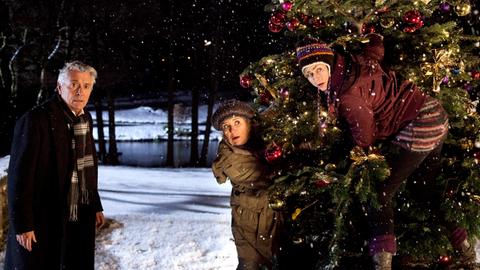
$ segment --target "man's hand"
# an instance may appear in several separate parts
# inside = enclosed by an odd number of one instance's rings
[[[31,252],[32,250],[32,241],[36,243],[37,241],[35,236],[34,231],[30,231],[21,234],[17,234],[16,237],[17,240],[20,245],[26,249]]]
[[[105,219],[103,213],[104,212],[97,212],[96,215],[96,228],[99,229],[105,224]]]

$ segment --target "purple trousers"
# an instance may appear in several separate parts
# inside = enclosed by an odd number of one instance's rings
[[[373,255],[379,252],[385,251],[393,254],[396,253],[396,243],[394,231],[394,218],[393,199],[401,185],[407,181],[415,181],[415,192],[420,194],[422,200],[433,202],[439,202],[439,195],[428,189],[433,183],[440,169],[441,163],[440,156],[443,143],[429,152],[413,152],[400,148],[399,153],[386,156],[387,161],[391,168],[391,175],[386,181],[379,184],[377,188],[378,200],[381,206],[378,210],[373,207],[368,208],[370,218],[371,236],[369,247],[369,254]],[[451,235],[450,239],[454,247],[458,247],[467,237],[466,231],[461,228],[457,228],[453,225],[445,224]]]

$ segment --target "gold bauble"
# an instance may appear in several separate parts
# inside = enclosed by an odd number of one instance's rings
[[[474,145],[476,148],[480,148],[480,141],[477,137],[477,141],[476,139]]]
[[[461,148],[461,149],[466,150],[470,150],[474,148],[474,142],[471,140],[464,138],[459,140],[459,144]]]
[[[467,16],[471,11],[471,5],[468,3],[462,3],[456,6],[455,7],[455,12],[460,16]]]
[[[285,201],[278,199],[274,199],[269,202],[269,207],[274,210],[283,210],[285,207]]]
[[[301,214],[302,210],[303,209],[297,208],[296,208],[294,213],[292,213],[292,217],[291,215],[292,220],[296,220],[299,215]]]
[[[480,196],[478,195],[471,195],[470,197],[472,198],[470,199],[480,205]]]
[[[292,237],[292,241],[293,243],[299,245],[297,244],[302,244],[304,241],[305,240],[301,237],[297,236],[298,237]]]
[[[385,4],[386,0],[375,0],[375,6],[377,6],[377,7],[382,5]]]
[[[337,170],[336,169],[336,165],[331,163],[330,163],[325,166],[325,170],[329,172]]]
[[[454,158],[447,158],[446,161],[447,161],[447,165],[452,166],[456,161],[456,159]]]
[[[380,25],[384,28],[389,28],[393,26],[395,22],[396,21],[392,18],[387,17],[380,19]]]
[[[425,76],[429,76],[433,75],[433,70],[434,68],[432,64],[430,63],[422,63],[420,66],[421,69]]]

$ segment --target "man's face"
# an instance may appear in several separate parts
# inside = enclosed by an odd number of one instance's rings
[[[94,79],[90,73],[88,72],[70,71],[64,79],[65,80],[57,83],[57,90],[60,95],[65,102],[72,111],[78,114],[83,110],[88,102],[91,93],[93,88],[94,83]]]
[[[250,134],[251,124],[250,126],[250,121],[240,116],[233,116],[228,118],[222,122],[221,126],[223,133],[224,137],[231,145],[236,146],[244,145],[248,141]]]
[[[308,79],[310,83],[322,91],[326,91],[328,87],[328,85],[330,74],[329,69],[327,65],[323,63],[316,63],[314,64],[306,67],[304,71],[303,72],[304,76]]]

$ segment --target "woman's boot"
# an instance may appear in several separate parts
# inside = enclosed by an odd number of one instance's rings
[[[464,269],[473,270],[480,270],[480,266],[476,262],[476,252],[473,244],[472,246],[466,238],[460,245],[458,251],[460,255],[460,261],[459,259],[460,266],[464,268]]]

